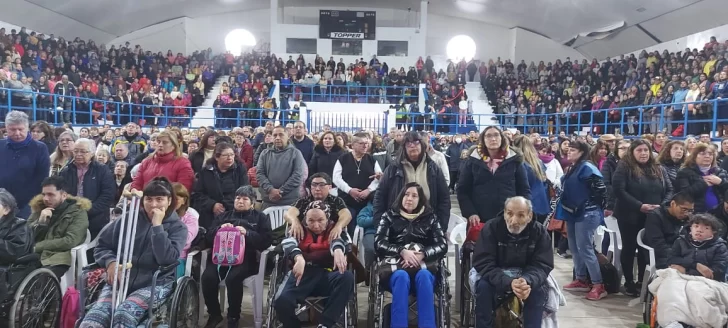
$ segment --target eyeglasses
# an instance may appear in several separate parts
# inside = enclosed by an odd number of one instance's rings
[[[407,146],[412,147],[418,146],[422,143],[418,140],[413,140],[415,141],[408,141],[404,144]]]
[[[688,208],[680,206],[678,206],[681,212],[684,213],[690,214],[694,213],[694,209],[692,208]]]
[[[487,139],[496,139],[500,137],[500,134],[494,133],[496,134],[486,134],[484,137]]]
[[[313,182],[315,183],[311,183],[311,187],[314,188],[322,188],[329,185],[328,183],[324,182]]]

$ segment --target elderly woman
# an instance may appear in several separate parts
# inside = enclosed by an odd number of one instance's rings
[[[33,253],[34,241],[31,230],[24,220],[16,218],[17,210],[17,204],[15,199],[5,188],[0,188],[0,271],[5,275],[5,268],[15,263],[17,259],[29,254]]]
[[[209,318],[206,327],[215,327],[223,320],[222,313],[218,298],[218,286],[221,279],[225,279],[228,293],[228,310],[227,317],[228,327],[238,327],[243,293],[243,287],[242,283],[245,279],[258,273],[259,264],[257,254],[268,248],[272,241],[272,233],[269,219],[266,215],[254,209],[254,205],[257,198],[256,193],[251,186],[242,186],[235,191],[234,206],[229,210],[216,217],[206,235],[207,241],[212,244],[219,229],[225,227],[235,227],[244,235],[246,244],[243,264],[230,267],[220,267],[212,263],[210,259],[203,274],[201,283],[206,306],[209,314]]]
[[[447,228],[450,216],[451,202],[445,177],[440,168],[427,154],[428,141],[422,139],[420,134],[414,130],[405,134],[402,141],[402,147],[400,147],[397,160],[389,165],[383,173],[375,194],[373,203],[374,217],[374,222],[377,223],[385,212],[395,203],[398,197],[408,183],[416,182],[424,190],[424,194],[441,226]]]
[[[58,145],[54,152],[50,156],[51,167],[50,172],[50,176],[57,175],[62,169],[66,167],[73,157],[73,153],[72,153],[74,142],[79,138],[71,131],[65,131],[61,133],[57,139],[58,141]]]
[[[111,171],[104,165],[96,161],[94,157],[95,143],[93,140],[82,138],[77,140],[73,147],[73,160],[62,170],[58,173],[67,183],[68,193],[74,196],[86,198],[91,201],[92,207],[88,210],[89,228],[92,238],[95,238],[104,226],[109,222],[110,216],[109,208],[112,207],[117,189]]]
[[[531,199],[531,191],[529,186],[527,173],[522,155],[509,148],[507,139],[499,128],[492,126],[485,129],[479,136],[476,147],[461,167],[456,190],[458,199],[463,216],[467,218],[471,226],[495,218],[504,208],[505,200],[515,196],[521,196],[527,199]]]
[[[132,191],[138,194],[146,185],[150,181],[154,178],[160,176],[164,176],[172,182],[178,182],[185,186],[188,190],[192,189],[194,178],[194,173],[191,166],[190,161],[182,156],[182,150],[176,135],[167,131],[163,131],[158,134],[156,149],[153,154],[142,162],[139,173],[133,180],[132,185]]]
[[[129,297],[116,309],[113,320],[120,327],[137,327],[145,316],[152,291],[158,299],[165,299],[171,294],[176,271],[161,272],[157,278],[156,290],[151,291],[151,284],[155,271],[160,267],[167,267],[177,263],[187,239],[187,229],[176,213],[176,200],[171,183],[164,177],[157,177],[150,181],[143,190],[142,203],[139,213],[133,257],[134,263],[130,270]],[[96,328],[109,327],[111,320],[111,306],[112,282],[116,279],[118,259],[117,249],[122,221],[117,219],[111,228],[105,230],[100,236],[98,245],[94,251],[94,257],[99,266],[106,269],[106,277],[108,284],[103,288],[97,301],[87,313],[80,325],[81,328]],[[143,239],[138,236],[148,236]]]
[[[722,204],[721,198],[728,190],[728,173],[717,165],[717,152],[709,145],[702,143],[698,143],[695,147],[693,151],[687,158],[682,168],[677,173],[675,181],[675,191],[689,193],[694,200],[695,212],[699,213],[711,211]]]
[[[248,176],[244,165],[237,160],[236,152],[231,143],[219,143],[216,147],[212,158],[208,159],[205,167],[198,173],[198,177],[193,190],[191,201],[193,207],[200,213],[200,226],[209,230],[215,217],[233,209],[236,197],[235,194],[239,187],[250,184]]]
[[[436,281],[434,273],[437,269],[438,261],[447,254],[447,246],[443,230],[440,224],[441,220],[432,209],[422,186],[415,182],[409,182],[402,187],[396,199],[380,220],[375,239],[375,247],[378,256],[387,262],[391,259],[395,259],[399,266],[391,275],[388,282],[383,282],[390,290],[392,294],[391,315],[391,328],[408,327],[409,298],[412,287],[417,297],[418,311],[418,327],[435,327],[434,296],[434,289]],[[426,263],[426,267],[421,266]]]

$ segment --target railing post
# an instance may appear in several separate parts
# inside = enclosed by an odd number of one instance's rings
[[[639,114],[638,125],[637,136],[641,136],[642,135],[643,125],[643,114],[644,109],[640,106],[638,107]]]
[[[719,126],[717,121],[718,117],[718,99],[714,99],[712,104],[713,110],[712,126],[713,136],[711,137],[718,137],[718,136],[723,134],[722,131],[718,131],[718,126]]]

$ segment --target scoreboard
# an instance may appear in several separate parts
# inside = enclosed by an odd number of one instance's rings
[[[376,11],[348,11],[326,10],[320,10],[319,25],[319,38],[324,39],[347,39],[370,40],[376,40]]]

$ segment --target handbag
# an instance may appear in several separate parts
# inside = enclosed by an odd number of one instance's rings
[[[405,270],[413,280],[417,272],[422,269],[426,269],[435,275],[437,273],[438,265],[438,261],[427,261],[422,263],[420,267],[402,268],[401,258],[397,257],[387,257],[380,261],[377,266],[377,273],[380,279],[380,282],[388,283],[391,276],[396,270]],[[424,245],[413,243],[405,245],[405,249],[416,251],[424,251]]]

